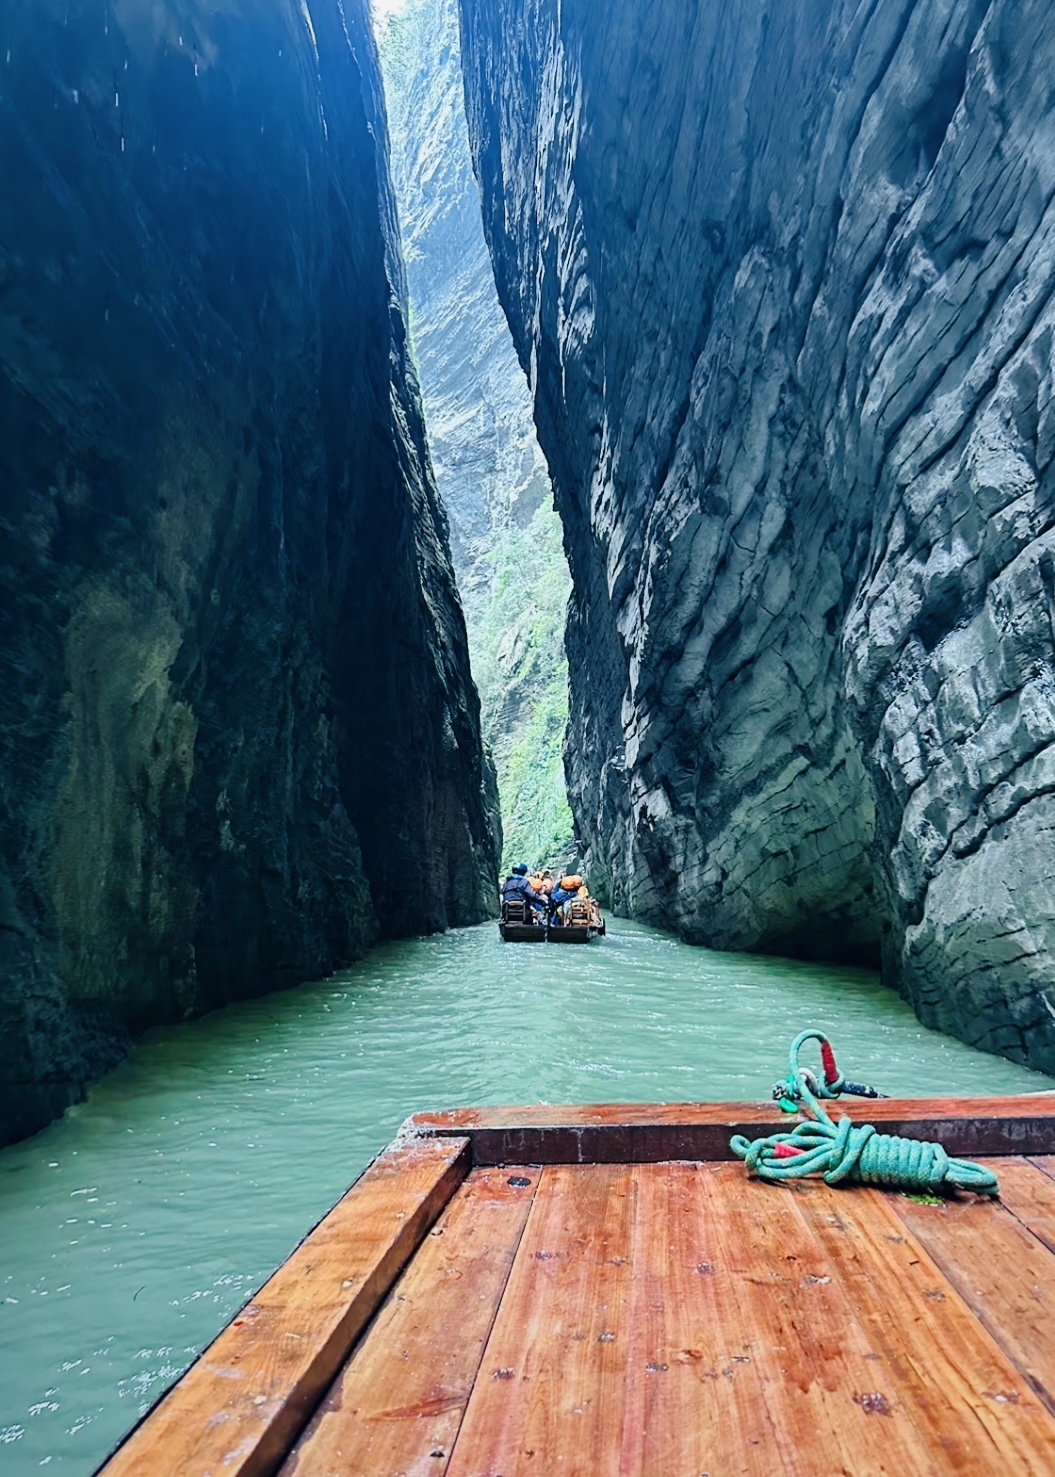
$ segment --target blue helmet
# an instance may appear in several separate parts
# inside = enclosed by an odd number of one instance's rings
[[[512,869],[513,873],[517,875],[526,876],[528,872],[528,865],[522,862],[515,865]]]

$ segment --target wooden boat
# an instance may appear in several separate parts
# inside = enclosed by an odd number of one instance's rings
[[[518,898],[502,902],[499,926],[500,936],[504,942],[519,942],[542,943],[547,941],[548,927],[546,923],[538,921],[538,916],[526,901]]]
[[[502,904],[502,915],[499,925],[500,935],[504,942],[559,943],[587,943],[606,934],[606,924],[599,911],[595,916],[598,921],[594,921],[588,908],[558,926],[534,921],[529,905],[518,900],[511,900]]]
[[[851,1102],[845,1111],[886,1131],[942,1141],[951,1154],[980,1157],[999,1174],[1000,1200],[962,1196],[937,1203],[866,1188],[828,1188],[821,1180],[774,1186],[749,1178],[728,1147],[734,1132],[754,1137],[789,1126],[772,1104],[488,1108],[416,1116],[107,1462],[105,1476],[328,1477],[333,1474],[537,1477],[695,1477],[700,1474],[851,1473],[855,1475],[1055,1473],[1055,1097],[1032,1095],[999,1099]]]

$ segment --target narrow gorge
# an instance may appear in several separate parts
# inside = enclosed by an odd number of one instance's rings
[[[28,1477],[57,1461],[71,1477],[302,1473],[664,1477],[833,1470],[874,1477],[1055,1471],[1055,1345],[1043,1312],[1055,1292],[1055,31],[1037,0],[10,0],[0,28],[0,1469]]]
[[[483,749],[460,609],[407,346],[404,277],[391,191],[379,70],[365,0],[241,0],[67,5],[65,0],[15,0],[5,8],[0,118],[5,185],[0,202],[0,462],[3,480],[0,681],[0,1143],[35,1130],[77,1098],[144,1028],[325,973],[361,955],[374,939],[475,922],[492,912],[500,833],[493,773]]]
[[[892,0],[888,3],[736,0],[722,6],[611,4],[603,14],[585,0],[460,0],[469,127],[498,289],[534,395],[535,417],[564,526],[574,586],[567,633],[571,689],[567,766],[576,825],[615,908],[711,946],[876,963],[927,1023],[1047,1071],[1055,1070],[1055,643],[1053,328],[1055,324],[1055,34],[1040,0]]]
[[[572,823],[565,786],[562,751],[568,713],[564,626],[570,583],[549,477],[532,421],[532,402],[498,298],[484,237],[480,197],[471,165],[460,57],[457,0],[404,0],[388,16],[381,47],[393,171],[408,280],[412,355],[420,383],[437,486],[450,521],[453,562],[466,617],[474,678],[480,690],[484,737],[495,759],[502,809],[507,866],[525,857],[558,865],[572,854]]]
[[[583,0],[391,0],[382,33],[388,105],[368,0],[12,1],[5,12],[0,127],[7,186],[0,201],[0,622],[0,1143],[33,1132],[76,1100],[147,1029],[344,967],[377,942],[490,917],[506,812],[506,860],[580,857],[591,884],[617,912],[711,947],[879,968],[926,1023],[1040,1070],[1055,1071],[1055,503],[1053,39],[1040,0],[890,0],[886,5],[794,0],[592,8]]]

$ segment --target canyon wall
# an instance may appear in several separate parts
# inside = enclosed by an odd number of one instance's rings
[[[1055,32],[1040,0],[832,0],[666,0],[595,7],[584,0],[460,0],[470,132],[498,286],[532,390],[572,564],[571,717],[566,763],[577,826],[616,907],[714,946],[881,963],[927,1024],[1055,1072],[1055,641],[1053,330],[1055,326]]]
[[[450,521],[453,560],[466,616],[475,679],[480,691],[485,738],[494,756],[502,802],[505,846],[509,860],[542,861],[568,849],[572,837],[561,753],[567,718],[567,665],[562,642],[569,581],[549,479],[532,420],[532,402],[496,291],[482,226],[480,194],[473,174],[465,116],[456,0],[409,0],[387,23],[381,50],[391,141],[392,166],[408,280],[412,356],[419,377],[437,486]]]
[[[448,551],[406,345],[403,274],[391,194],[377,58],[363,0],[111,0],[105,4],[18,0],[6,6],[0,91],[0,520],[0,1044],[0,1142],[31,1131],[61,1110],[146,1027],[329,971],[359,956],[374,938],[476,921],[493,909],[497,814]]]
[[[547,470],[534,432],[531,397],[519,367],[496,291],[483,233],[479,192],[472,169],[464,110],[456,0],[411,0],[390,20],[382,49],[392,162],[411,309],[412,349],[426,411],[430,451],[450,522],[452,554],[466,608],[489,582],[485,559],[494,528],[512,520],[526,527],[538,507],[552,498]]]

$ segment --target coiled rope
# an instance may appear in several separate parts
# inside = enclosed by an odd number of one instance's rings
[[[934,1192],[946,1188],[959,1188],[993,1196],[999,1193],[995,1175],[975,1163],[950,1157],[940,1144],[878,1133],[873,1124],[855,1126],[847,1116],[834,1123],[820,1100],[848,1092],[871,1097],[881,1096],[875,1089],[848,1082],[839,1073],[829,1040],[822,1032],[804,1030],[790,1045],[788,1076],[773,1090],[785,1109],[800,1106],[813,1116],[788,1132],[754,1140],[735,1134],[730,1145],[734,1153],[745,1161],[748,1171],[773,1182],[820,1173],[829,1185],[850,1181],[912,1191]],[[810,1069],[799,1066],[798,1057],[802,1047],[809,1039],[820,1042],[824,1071],[823,1084]]]

